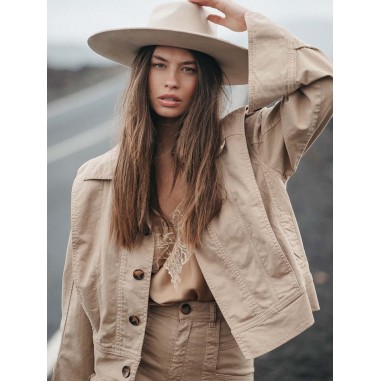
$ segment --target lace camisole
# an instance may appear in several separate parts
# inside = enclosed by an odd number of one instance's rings
[[[202,301],[213,301],[214,298],[204,278],[194,253],[183,244],[181,235],[178,228],[179,224],[180,211],[177,207],[171,217],[172,226],[168,226],[163,219],[157,218],[153,224],[154,246],[154,254],[150,290],[150,304],[170,305],[176,302],[193,300]]]

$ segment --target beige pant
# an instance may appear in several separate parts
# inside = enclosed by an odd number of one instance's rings
[[[136,381],[212,381],[216,380],[235,381],[252,381],[254,377],[254,361],[245,359],[234,338],[229,327],[215,301],[209,302],[187,301],[168,306],[163,306],[150,303],[149,308],[146,332],[142,350],[142,358],[136,376]]]

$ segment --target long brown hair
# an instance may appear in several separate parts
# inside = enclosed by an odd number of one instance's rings
[[[156,133],[149,105],[148,88],[148,78],[151,59],[155,46],[147,46],[140,50],[132,66],[130,81],[122,100],[120,148],[113,182],[114,192],[111,222],[111,233],[115,234],[116,240],[121,246],[131,249],[142,241],[151,223],[151,213],[156,213],[165,218],[158,203],[155,174]],[[198,73],[198,82],[190,109],[182,116],[182,123],[173,152],[174,176],[173,187],[179,174],[183,173],[188,187],[181,206],[181,216],[180,227],[184,243],[193,249],[200,240],[203,230],[213,217],[220,211],[222,203],[221,187],[218,181],[218,171],[216,163],[221,140],[220,117],[220,107],[224,76],[220,67],[214,59],[208,55],[195,51],[191,51],[197,61]]]

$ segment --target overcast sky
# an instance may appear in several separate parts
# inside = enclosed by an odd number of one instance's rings
[[[48,54],[53,51],[52,46],[70,46],[74,45],[87,50],[87,40],[89,36],[102,30],[127,27],[140,27],[146,25],[151,10],[154,6],[168,0],[49,0],[47,4],[48,18],[48,43],[49,49]],[[328,55],[332,56],[332,0],[240,0],[238,2],[249,9],[263,13],[274,21],[285,27],[302,39],[323,49]],[[236,33],[229,31],[222,27],[218,27],[218,36],[236,43],[247,46],[247,40],[246,33]]]

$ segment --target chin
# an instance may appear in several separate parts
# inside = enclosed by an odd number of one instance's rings
[[[177,110],[176,111],[172,110],[154,110],[155,114],[156,114],[160,117],[165,118],[178,118],[182,116],[183,114],[184,113]]]

